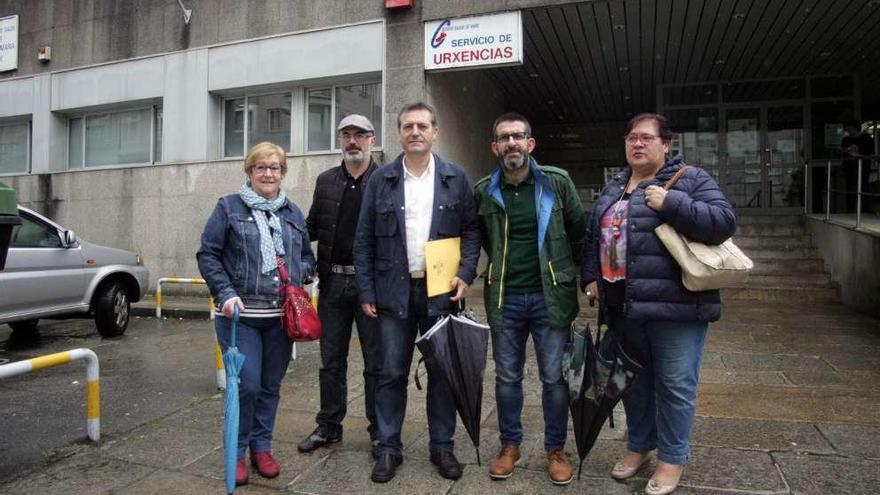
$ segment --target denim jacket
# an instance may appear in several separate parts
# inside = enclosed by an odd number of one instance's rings
[[[258,229],[253,215],[265,213],[252,210],[243,202],[238,194],[231,194],[220,199],[204,228],[197,257],[199,269],[216,303],[222,308],[226,301],[236,296],[241,298],[246,307],[257,309],[280,307],[283,302],[282,284],[279,277],[277,268],[266,274],[261,272],[262,260]],[[302,286],[304,280],[308,280],[314,275],[315,259],[311,249],[303,215],[298,207],[289,200],[276,213],[281,221],[285,258],[291,282],[297,286]]]

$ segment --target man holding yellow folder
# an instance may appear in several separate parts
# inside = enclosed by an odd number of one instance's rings
[[[510,476],[521,457],[519,446],[522,441],[523,372],[528,336],[533,338],[542,388],[542,401],[545,427],[544,446],[547,453],[549,477],[554,484],[565,485],[572,480],[572,467],[564,451],[568,419],[568,389],[562,375],[562,355],[570,334],[570,325],[578,313],[576,269],[586,228],[583,210],[574,185],[566,172],[558,168],[539,165],[530,155],[536,144],[528,120],[520,114],[508,113],[497,118],[493,127],[494,138],[491,147],[499,162],[498,169],[475,184],[475,199],[481,226],[483,247],[489,257],[484,289],[487,318],[492,331],[492,346],[496,372],[496,397],[501,449],[490,465],[490,478],[504,479]]]
[[[376,412],[378,425],[379,455],[371,475],[373,482],[382,483],[392,480],[402,460],[401,432],[406,406],[406,390],[416,336],[429,330],[438,319],[453,311],[474,279],[480,247],[480,237],[472,192],[464,169],[430,152],[438,132],[434,109],[423,102],[404,106],[398,116],[399,141],[403,151],[393,162],[378,169],[371,177],[366,187],[355,240],[354,261],[362,309],[366,314],[379,320],[382,363],[376,394]],[[463,469],[453,453],[453,437],[456,421],[456,411],[449,385],[443,376],[434,376],[428,368],[427,410],[430,440],[430,460],[443,478],[458,479]],[[460,237],[455,275],[442,294],[429,298],[426,281],[426,244],[430,241]],[[443,262],[456,264],[452,259]]]

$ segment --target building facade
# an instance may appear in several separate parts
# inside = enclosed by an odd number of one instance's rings
[[[251,144],[269,139],[289,151],[289,172],[283,188],[302,209],[308,209],[316,176],[339,162],[334,124],[352,111],[369,116],[377,126],[377,158],[389,161],[400,151],[396,130],[397,110],[406,103],[423,100],[437,107],[440,130],[438,152],[464,166],[474,182],[494,166],[489,149],[490,124],[498,114],[513,109],[531,118],[538,143],[537,160],[569,169],[587,204],[610,172],[623,165],[622,127],[629,117],[644,110],[668,113],[678,133],[672,147],[690,161],[711,171],[740,211],[768,214],[822,211],[824,207],[820,184],[823,174],[804,166],[812,160],[837,157],[844,122],[873,120],[880,116],[880,40],[873,27],[880,23],[880,2],[819,0],[782,1],[516,0],[415,0],[412,8],[394,9],[377,0],[0,0],[0,36],[14,23],[16,67],[8,69],[9,37],[0,39],[0,97],[0,179],[18,189],[19,202],[43,212],[94,242],[142,252],[153,277],[195,275],[195,255],[202,226],[218,197],[238,189],[244,178],[241,158]],[[459,20],[514,11],[521,21],[522,63],[426,70],[435,40],[425,27],[448,19]]]

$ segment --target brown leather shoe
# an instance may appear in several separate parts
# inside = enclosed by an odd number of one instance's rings
[[[505,479],[511,476],[515,467],[519,462],[521,458],[519,446],[512,444],[507,444],[502,446],[501,450],[491,462],[489,474],[492,479]]]
[[[551,480],[555,485],[567,485],[572,481],[573,475],[573,468],[568,458],[562,449],[557,449],[552,451],[548,452],[548,473]]]

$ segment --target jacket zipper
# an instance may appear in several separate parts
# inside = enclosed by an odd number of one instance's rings
[[[490,285],[492,284],[492,278],[491,280],[492,274],[493,265],[490,261],[488,269],[487,284]]]
[[[557,285],[557,281],[555,276],[555,272],[552,265],[552,261],[548,261],[548,264],[553,284],[555,286]]]
[[[502,264],[500,281],[498,309],[502,309],[503,305],[504,280],[506,269],[506,262],[508,251],[508,238],[509,234],[508,230],[509,226],[509,217],[505,210],[504,237],[504,243],[502,257]]]

